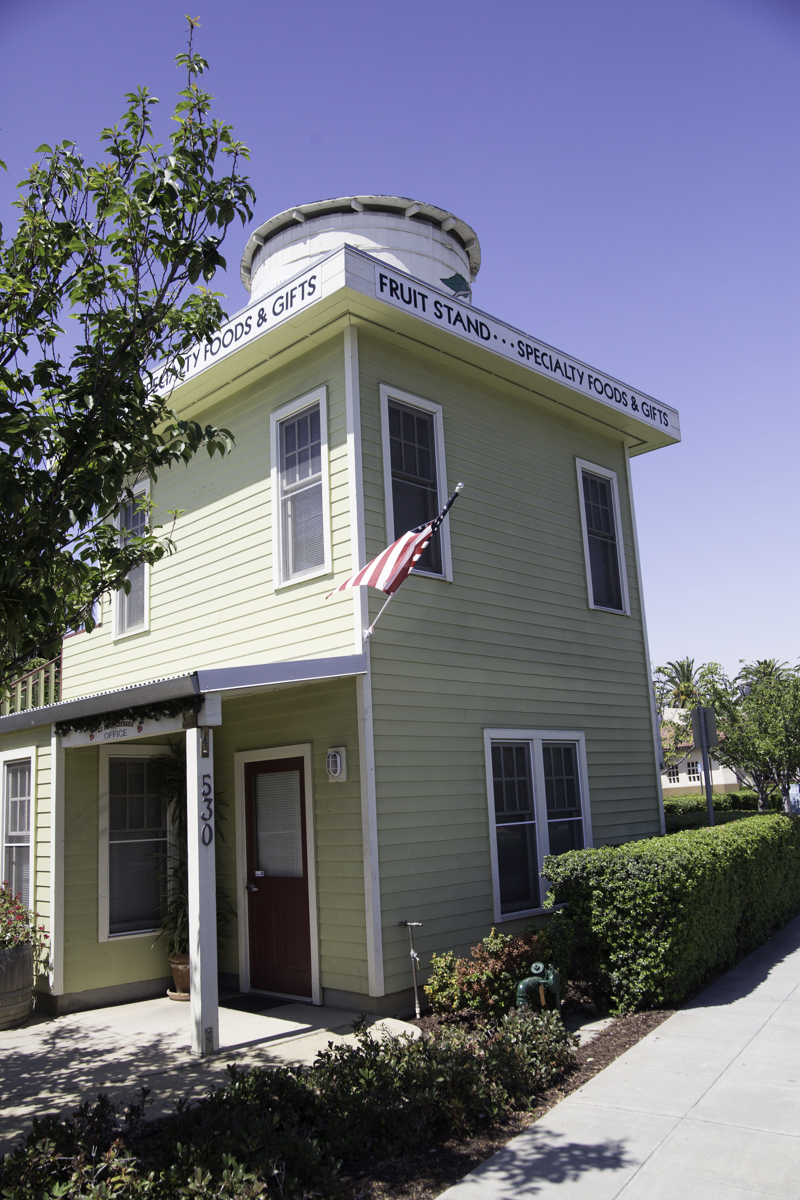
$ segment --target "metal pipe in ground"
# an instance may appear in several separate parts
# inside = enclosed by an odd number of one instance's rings
[[[413,937],[413,929],[422,927],[422,923],[403,920],[398,923],[399,925],[408,929],[410,944],[410,953],[415,1006],[415,1015],[418,1020],[421,1016],[421,1012],[418,993],[417,974],[420,967],[420,962],[419,955],[415,952]]]

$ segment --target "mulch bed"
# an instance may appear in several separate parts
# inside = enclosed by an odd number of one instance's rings
[[[543,1093],[535,1110],[519,1114],[506,1124],[493,1126],[484,1133],[461,1140],[452,1139],[433,1146],[419,1154],[375,1164],[370,1170],[348,1176],[345,1180],[352,1200],[431,1200],[498,1151],[511,1139],[536,1121],[567,1095],[579,1088],[671,1015],[673,1010],[648,1010],[622,1016],[577,1051],[575,1067],[555,1086]],[[412,1022],[427,1032],[439,1022],[438,1017],[425,1017]]]

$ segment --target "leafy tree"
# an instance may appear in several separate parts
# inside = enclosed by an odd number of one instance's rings
[[[766,811],[769,796],[775,787],[780,789],[784,810],[789,813],[789,786],[800,777],[800,673],[772,660],[763,660],[744,666],[735,680],[729,680],[715,663],[715,671],[706,671],[700,682],[702,702],[713,706],[716,713],[720,745],[714,751],[715,760],[735,771],[740,781],[753,787],[759,793],[759,811]]]
[[[212,336],[225,318],[218,295],[205,286],[225,263],[219,248],[232,221],[251,219],[252,188],[237,169],[248,149],[232,138],[231,127],[211,117],[212,97],[198,82],[209,64],[192,50],[195,20],[190,19],[188,52],[175,58],[188,77],[174,110],[175,127],[166,145],[152,141],[155,99],[145,87],[128,94],[121,124],[103,130],[104,160],[91,166],[70,141],[42,147],[18,193],[19,226],[10,240],[0,239],[0,456],[0,503],[4,517],[0,536],[0,691],[33,657],[53,658],[67,629],[94,626],[93,608],[102,596],[129,585],[125,578],[136,565],[155,562],[175,548],[170,536],[151,526],[149,506],[143,534],[120,537],[116,525],[126,505],[133,505],[136,482],[192,458],[202,449],[223,454],[233,446],[230,431],[179,419],[168,403],[190,345]],[[67,319],[78,336],[66,336]]]

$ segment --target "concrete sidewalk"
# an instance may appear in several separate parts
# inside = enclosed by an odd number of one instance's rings
[[[766,1196],[794,1200],[800,1198],[800,917],[698,997],[456,1185],[444,1191],[439,1200],[509,1200],[513,1197],[535,1197],[539,1200],[614,1200],[765,1200]]]
[[[20,1029],[0,1031],[0,1154],[5,1154],[30,1127],[32,1118],[52,1112],[66,1113],[104,1091],[119,1101],[127,1101],[143,1085],[152,1090],[149,1118],[172,1110],[178,1098],[203,1096],[213,1085],[224,1086],[228,1081],[227,1063],[243,1066],[308,1065],[331,1042],[338,1044],[354,1040],[350,1027],[360,1014],[354,1011],[300,1003],[273,1003],[265,998],[262,1012],[239,1011],[220,1006],[220,1053],[208,1059],[198,1059],[190,1054],[190,1007],[165,997],[50,1019],[34,1017]],[[386,1017],[373,1025],[376,1035],[382,1030],[419,1036],[419,1028]]]

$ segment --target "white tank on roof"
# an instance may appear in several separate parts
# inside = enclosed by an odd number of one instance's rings
[[[437,287],[469,299],[471,285],[480,269],[480,246],[473,228],[446,210],[401,196],[359,196],[343,197],[300,206],[284,211],[258,227],[251,235],[241,262],[241,279],[255,300],[346,243],[357,247],[392,266]]]

